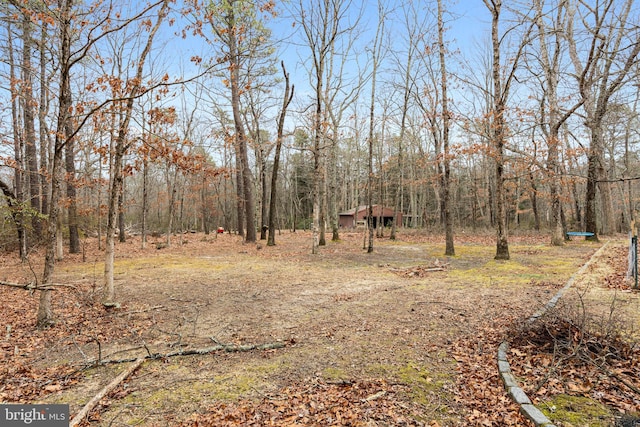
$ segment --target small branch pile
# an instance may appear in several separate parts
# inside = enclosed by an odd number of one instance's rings
[[[390,271],[402,277],[407,278],[420,278],[428,276],[430,273],[437,272],[446,271],[449,264],[447,263],[442,263],[436,259],[433,264],[429,265],[423,265],[415,266],[404,268],[389,268],[389,272]]]
[[[594,398],[609,406],[617,408],[621,412],[636,412],[640,410],[640,348],[617,334],[606,334],[591,332],[583,325],[559,316],[551,316],[542,322],[535,324],[514,339],[511,345],[512,353],[510,361],[519,376],[525,377],[525,391],[531,396],[542,399],[558,394],[567,394]]]

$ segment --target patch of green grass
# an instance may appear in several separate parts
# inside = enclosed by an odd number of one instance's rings
[[[493,247],[489,247],[480,245],[466,244],[459,244],[455,246],[455,258],[472,258],[476,257],[479,258],[488,259],[493,258],[495,250]],[[444,246],[441,247],[433,248],[430,252],[433,256],[438,257],[443,257],[444,251]]]
[[[177,381],[168,386],[159,387],[150,392],[141,393],[135,392],[125,397],[122,401],[123,405],[136,405],[143,414],[162,408],[180,407],[186,402],[195,402],[217,400],[236,400],[249,394],[253,391],[263,389],[268,383],[269,374],[281,367],[278,363],[250,365],[245,369],[205,378],[193,378],[183,381]],[[165,367],[165,371],[177,378],[188,377],[191,368],[178,364]]]
[[[540,403],[538,407],[552,422],[563,423],[562,425],[598,427],[603,427],[610,426],[612,421],[612,413],[608,408],[599,402],[590,398],[561,394],[554,396],[551,400]]]
[[[511,250],[511,260],[499,261],[493,259],[493,253],[488,253],[485,246],[473,251],[468,250],[473,246],[463,246],[459,258],[460,263],[467,261],[464,266],[456,266],[448,271],[448,276],[453,279],[457,279],[469,283],[477,283],[486,286],[502,286],[525,285],[533,281],[543,281],[557,278],[561,281],[565,281],[577,268],[576,260],[572,257],[561,256],[561,248],[554,248],[550,246],[517,246]],[[463,251],[470,252],[463,255]]]
[[[432,401],[429,396],[429,392],[441,391],[443,387],[449,380],[448,376],[443,374],[435,374],[428,371],[425,367],[421,367],[410,364],[408,364],[398,369],[398,376],[400,380],[410,386],[412,399],[417,402],[424,405],[428,404]]]
[[[322,373],[324,378],[328,380],[345,380],[349,378],[349,375],[343,369],[332,367],[328,367],[324,369]]]
[[[377,364],[369,366],[367,370],[372,375],[380,376],[395,379],[409,386],[411,390],[409,394],[413,401],[422,405],[431,406],[434,394],[442,395],[442,393],[448,394],[444,389],[445,385],[453,381],[452,377],[446,373],[435,373],[431,372],[426,368],[410,362],[402,366]]]

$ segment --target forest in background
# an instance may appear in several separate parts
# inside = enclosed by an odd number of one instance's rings
[[[105,252],[104,305],[114,304],[113,265],[116,238],[140,232],[144,246],[148,233],[164,234],[169,246],[173,234],[196,229],[207,233],[219,227],[239,233],[248,243],[263,239],[275,245],[276,229],[312,229],[314,254],[329,238],[339,239],[338,213],[359,206],[385,205],[403,213],[403,226],[445,231],[447,255],[453,255],[455,230],[496,229],[496,259],[509,259],[508,230],[533,229],[548,233],[551,244],[562,245],[567,230],[584,230],[598,235],[630,230],[637,206],[639,62],[640,48],[639,8],[633,0],[477,0],[483,15],[477,41],[462,40],[460,8],[445,0],[419,2],[326,0],[261,1],[257,0],[122,2],[57,0],[2,2],[2,134],[0,179],[4,214],[0,243],[25,259],[34,245],[46,246],[45,268],[34,285],[41,288],[39,324],[50,322],[50,287],[56,259],[81,250],[82,236],[98,236]],[[370,215],[368,252],[373,250],[374,222]],[[395,238],[395,228],[376,232]]]

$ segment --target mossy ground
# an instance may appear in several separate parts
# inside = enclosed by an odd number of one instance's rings
[[[102,343],[104,355],[123,355],[122,350],[131,348],[127,354],[164,353],[180,348],[202,348],[217,342],[235,344],[288,343],[284,349],[263,352],[223,353],[147,361],[101,408],[94,425],[168,425],[224,401],[262,397],[269,393],[281,393],[289,384],[315,380],[337,381],[368,377],[406,385],[410,390],[402,395],[409,415],[420,422],[467,426],[466,414],[470,409],[456,399],[455,389],[461,381],[451,347],[458,340],[474,340],[492,319],[521,311],[523,318],[540,305],[579,268],[594,250],[595,245],[573,244],[563,248],[550,247],[541,238],[511,245],[512,260],[504,262],[493,261],[493,244],[457,242],[455,257],[443,257],[444,242],[435,238],[421,241],[376,239],[373,254],[364,253],[360,234],[342,234],[340,243],[328,242],[318,255],[310,255],[310,234],[297,232],[276,237],[276,247],[245,245],[234,235],[219,236],[216,240],[190,239],[189,243],[159,250],[152,246],[116,258],[116,291],[123,308],[108,315],[127,324],[127,341]],[[113,368],[98,368],[76,386],[48,396],[44,400],[69,402],[74,413],[103,385],[117,375]],[[59,266],[57,280],[77,283],[99,292],[102,266],[98,250],[88,262],[68,261]],[[446,270],[418,279],[401,278],[390,269],[397,267],[428,265],[436,260],[447,264]],[[69,359],[80,363],[96,352],[88,347],[66,347]],[[60,355],[45,354],[43,363]]]
[[[596,400],[590,398],[561,394],[552,397],[554,398],[541,402],[538,406],[553,423],[560,427],[609,427],[613,425],[614,416],[611,410]]]

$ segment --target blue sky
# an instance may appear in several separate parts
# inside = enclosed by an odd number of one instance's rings
[[[478,45],[487,40],[490,22],[488,13],[482,0],[462,0],[458,2],[445,0],[445,7],[450,10],[447,38],[454,46],[460,49],[463,57],[467,58],[474,55]],[[302,41],[302,34],[293,34],[301,28],[294,26],[295,17],[291,16],[292,11],[297,1],[279,4],[280,14],[269,23],[273,31],[274,39],[283,40],[278,46],[281,56],[288,68],[292,73],[308,53],[308,48],[299,45]],[[167,44],[166,48],[169,57],[165,65],[176,73],[182,73],[190,67],[189,59],[193,56],[205,56],[211,53],[199,37],[189,36],[184,40],[174,35],[176,31],[180,30],[182,23],[178,23],[170,28],[166,28],[162,37]],[[361,21],[364,31],[360,36],[360,44],[369,44],[373,38],[377,22],[377,1],[368,0],[364,7],[364,12]],[[416,2],[417,8],[428,8],[435,12],[436,4],[435,0]],[[398,31],[403,31],[401,23],[389,21],[388,28],[393,38]],[[389,0],[391,7],[398,7],[404,2],[401,0]],[[355,10],[361,3],[353,2],[352,6]],[[300,75],[295,80],[300,80],[304,75]],[[299,86],[304,82],[298,81]]]
[[[285,3],[280,3],[281,12],[277,17],[271,20],[269,24],[273,30],[273,39],[282,41],[278,44],[279,59],[284,60],[287,69],[291,74],[292,83],[296,85],[296,100],[292,106],[290,120],[295,115],[293,110],[304,108],[312,102],[311,90],[308,69],[301,63],[309,56],[309,48],[305,46],[303,36],[298,25],[294,26],[295,18],[290,15],[297,1],[293,0],[285,7]],[[478,46],[484,44],[488,39],[490,25],[488,12],[482,0],[467,0],[456,3],[445,1],[445,7],[450,8],[451,12],[448,16],[448,28],[446,37],[454,48],[460,49],[463,62],[475,62],[479,54]],[[192,56],[209,57],[213,52],[199,37],[189,36],[184,40],[173,34],[180,29],[182,24],[177,24],[164,32],[163,37],[167,44],[163,53],[168,59],[157,65],[164,66],[174,78],[194,76],[197,72],[189,61]],[[363,30],[359,37],[359,48],[362,53],[365,47],[373,41],[377,24],[377,1],[369,1],[365,6],[360,23]],[[392,42],[402,40],[405,32],[404,23],[389,19],[387,26]],[[416,9],[429,9],[425,12],[435,16],[436,0],[416,2]],[[358,71],[355,60],[351,60],[349,64],[353,77]],[[366,54],[363,52],[358,62],[363,65],[366,61]],[[402,0],[390,0],[396,4],[396,10],[402,5]],[[368,98],[369,90],[365,89],[361,102]],[[387,75],[379,77],[379,82],[390,77]],[[354,0],[352,7],[356,8],[361,5]],[[280,89],[276,89],[275,96],[280,96]],[[448,71],[453,71],[453,60]],[[402,14],[397,10],[396,19]],[[403,48],[401,41],[399,49]],[[392,68],[387,64],[386,69]]]
[[[445,0],[445,7],[450,9],[448,28],[446,37],[455,47],[459,48],[464,56],[473,55],[478,45],[487,39],[489,33],[490,17],[482,0],[463,0],[459,2],[449,2]],[[293,28],[290,21],[296,19],[285,14],[273,21],[274,27],[274,37],[279,38],[285,38],[291,40],[290,44],[284,43],[281,47],[281,51],[285,60],[290,67],[302,57],[308,53],[308,47],[294,45],[300,42],[302,35],[292,34],[299,27]],[[360,35],[361,43],[368,44],[374,39],[377,22],[377,2],[369,0],[365,5],[361,23],[365,33]],[[404,31],[401,23],[388,20],[387,27],[390,34],[393,39],[397,31]],[[419,1],[417,7],[430,9],[435,16],[436,0],[430,1]],[[391,0],[389,4],[397,9],[403,2],[399,0]],[[359,6],[358,2],[354,2],[353,7]]]

